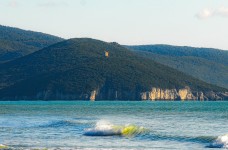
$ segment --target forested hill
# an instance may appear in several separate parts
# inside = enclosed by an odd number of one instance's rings
[[[40,32],[36,32],[19,29],[0,25],[0,63],[6,62],[22,56],[24,56],[31,53],[58,42],[62,41],[63,39],[52,35],[46,34]]]
[[[228,88],[228,51],[224,50],[215,49],[209,48],[203,48],[185,47],[181,46],[159,45],[139,45],[137,46],[126,46],[129,48],[133,50],[137,53],[144,57],[149,58],[155,61],[171,67],[178,70],[195,77],[200,79],[206,82],[227,88]]]
[[[212,100],[225,99],[227,89],[222,88],[204,82],[169,67],[165,66],[150,59],[143,57],[116,43],[109,43],[97,40],[86,38],[80,39],[72,39],[57,43],[48,47],[26,56],[0,65],[0,99],[54,99],[64,100],[65,99],[88,100],[134,100],[147,99],[180,100],[191,99]],[[151,96],[155,93],[155,97]]]

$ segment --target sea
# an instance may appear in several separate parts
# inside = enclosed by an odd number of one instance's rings
[[[0,149],[9,150],[75,150],[79,149],[92,150],[145,150],[209,150],[228,149],[228,101],[214,102],[206,102],[190,101],[186,102],[176,101],[169,102],[147,101],[97,101],[93,102],[89,101],[0,101]]]

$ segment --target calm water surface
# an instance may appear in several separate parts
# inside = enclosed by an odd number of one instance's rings
[[[184,150],[225,149],[228,144],[228,136],[224,135],[228,133],[228,102],[152,102],[148,101],[140,102],[92,102],[78,101],[74,102],[70,101],[37,101],[39,102],[31,101],[10,102],[0,102],[0,144],[7,145],[9,149],[55,149],[116,149],[148,149],[165,150],[169,149],[176,150]],[[134,127],[134,131],[126,135],[122,135],[122,130],[127,127]],[[218,137],[224,141],[215,141]],[[113,129],[118,126],[118,131]]]

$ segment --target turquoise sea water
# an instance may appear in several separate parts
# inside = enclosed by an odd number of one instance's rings
[[[10,149],[57,149],[62,149],[66,150],[75,149],[146,149],[166,150],[168,149],[177,150],[183,150],[226,149],[228,144],[228,130],[228,102],[152,102],[148,101],[140,102],[112,102],[108,101],[104,102],[66,101],[30,101],[10,102],[0,102],[0,144],[4,144]]]

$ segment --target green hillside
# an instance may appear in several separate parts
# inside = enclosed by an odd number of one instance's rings
[[[140,92],[151,90],[152,87],[166,88],[171,89],[179,89],[188,86],[195,91],[200,91],[209,92],[207,91],[223,92],[227,90],[213,85],[211,85],[180,72],[151,60],[138,55],[122,46],[116,43],[108,43],[97,40],[84,38],[86,39],[72,39],[61,42],[16,60],[0,65],[0,99],[12,98],[15,99],[89,99],[88,94],[95,90],[99,91],[98,99],[115,99],[114,92],[118,93],[118,99],[124,99],[135,100],[139,99]],[[104,51],[109,51],[109,57],[105,57]]]
[[[26,55],[58,42],[62,41],[63,39],[58,37],[38,32],[28,31],[10,27],[2,26],[0,24],[0,63],[6,62]]]
[[[228,51],[220,50],[216,49],[204,48],[182,47],[178,46],[160,45],[143,45],[139,46],[129,46],[129,47],[142,56],[149,58],[155,61],[163,64],[173,68],[200,79],[208,83],[215,84],[222,87],[228,88]]]

